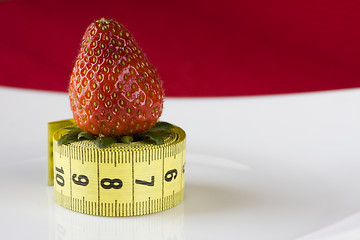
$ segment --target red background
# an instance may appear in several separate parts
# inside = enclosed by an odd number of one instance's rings
[[[84,30],[93,20],[103,17],[112,18],[122,23],[133,34],[153,65],[157,68],[164,82],[164,87],[168,96],[211,96],[272,94],[360,87],[360,2],[356,0],[351,1],[299,0],[270,0],[174,1],[69,1],[32,1],[0,0],[0,85],[58,91],[67,91],[68,81]]]

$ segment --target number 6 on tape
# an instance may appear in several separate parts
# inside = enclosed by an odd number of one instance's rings
[[[136,142],[129,144],[117,143],[108,148],[102,149],[97,148],[93,142],[88,140],[58,146],[57,142],[64,132],[61,128],[73,125],[73,120],[62,121],[49,123],[49,185],[54,184],[56,202],[66,208],[82,213],[101,216],[132,216],[148,214],[168,209],[178,204],[183,200],[184,194],[185,139],[185,132],[180,128],[175,126],[171,131],[171,135],[164,140],[164,144],[158,146],[142,142]]]

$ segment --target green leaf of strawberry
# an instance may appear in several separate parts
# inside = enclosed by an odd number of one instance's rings
[[[82,132],[79,133],[77,137],[79,141],[80,140],[95,140],[95,137],[91,134],[87,132],[82,131]]]
[[[77,141],[78,139],[78,132],[70,132],[60,137],[59,141],[58,139],[58,144],[59,146],[65,144],[71,143]]]
[[[128,135],[124,136],[119,136],[118,138],[118,142],[123,143],[129,144],[134,141],[134,140],[133,136],[129,136]]]
[[[68,132],[59,139],[58,144],[59,145],[71,143],[76,141],[89,140],[95,140],[94,143],[100,148],[105,148],[109,146],[114,143],[124,143],[129,144],[133,142],[143,141],[152,143],[158,145],[164,144],[164,139],[171,134],[171,129],[175,127],[171,124],[166,122],[158,122],[150,129],[148,131],[132,135],[124,135],[116,137],[110,137],[101,135],[101,137],[93,135],[90,133],[84,131],[77,127],[70,127],[64,128]]]
[[[110,137],[98,137],[95,141],[95,145],[100,148],[102,148],[100,149],[108,147],[112,144],[117,142],[118,141],[114,138]]]
[[[150,140],[150,141],[155,143],[156,145],[160,145],[164,144],[164,140],[161,134],[157,132],[153,132],[149,131],[148,132],[141,134],[141,136],[143,139]]]
[[[70,80],[69,89],[69,95],[72,112],[77,125],[86,132],[96,135],[112,136],[129,135],[145,132],[155,124],[162,113],[164,97],[162,82],[156,70],[151,64],[133,37],[124,26],[115,21],[102,18],[94,22],[86,29]]]
[[[154,131],[165,130],[169,130],[173,128],[174,126],[172,124],[165,122],[158,122],[148,131]]]

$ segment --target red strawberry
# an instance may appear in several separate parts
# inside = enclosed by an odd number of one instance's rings
[[[156,123],[162,112],[163,107],[164,93],[161,81],[157,72],[150,63],[132,36],[124,27],[113,20],[107,20],[103,18],[92,23],[85,32],[81,46],[71,77],[69,89],[69,95],[74,119],[80,128],[95,135],[115,136],[132,134],[146,131]]]

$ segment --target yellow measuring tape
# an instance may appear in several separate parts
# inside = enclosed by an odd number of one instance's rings
[[[75,125],[73,119],[48,123],[49,133],[49,185],[54,185],[56,203],[66,208],[82,213],[101,216],[132,216],[148,214],[168,209],[180,203],[184,197],[185,146],[185,132],[180,128],[175,126],[171,131],[171,135],[164,140],[164,144],[158,146],[142,142],[134,142],[130,144],[116,143],[107,148],[100,149],[91,141],[86,140],[58,146],[57,141],[66,132],[61,128]]]

